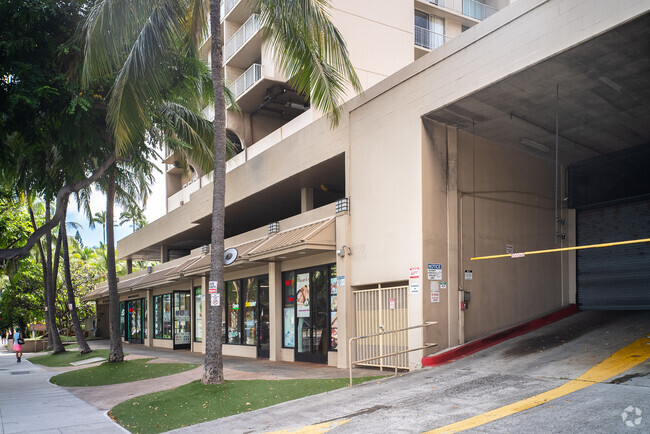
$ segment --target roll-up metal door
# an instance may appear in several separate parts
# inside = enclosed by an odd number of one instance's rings
[[[650,242],[629,245],[577,250],[577,301],[579,308],[587,310],[650,310]],[[577,245],[584,245],[650,238],[650,201],[646,200],[593,209],[577,211]]]

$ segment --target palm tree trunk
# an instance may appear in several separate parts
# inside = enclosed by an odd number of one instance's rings
[[[68,304],[71,306],[70,313],[75,333],[76,340],[79,348],[80,354],[86,354],[92,351],[85,340],[77,312],[77,310],[74,293],[71,276],[69,256],[69,250],[67,236],[66,221],[65,217],[61,220],[60,233],[60,237],[62,241],[65,280],[67,291]]]
[[[47,265],[45,253],[43,248],[42,241],[39,239],[37,243],[40,255],[42,269],[44,288],[44,298],[45,306],[48,306],[47,276]],[[31,204],[28,204],[29,213],[32,226],[35,231],[37,228],[35,217]],[[49,349],[53,348],[53,342],[52,333],[48,333],[48,341],[47,348]],[[49,327],[49,319],[50,311],[46,308],[45,315],[45,320],[48,327]]]
[[[52,252],[52,235],[50,230],[46,234],[46,254],[47,258],[46,263],[46,280],[45,285],[47,309],[49,313],[48,318],[48,334],[51,335],[52,341],[52,349],[54,354],[65,352],[65,349],[60,338],[56,322],[56,305],[55,301],[56,295],[55,290],[56,282],[54,272]],[[48,198],[46,201],[46,224],[50,219],[50,202]]]
[[[224,242],[225,186],[225,163],[226,151],[225,128],[225,102],[223,90],[223,72],[222,67],[223,47],[220,23],[220,0],[210,0],[211,51],[212,79],[215,97],[214,140],[214,169],[211,250],[211,264],[210,281],[216,281],[221,300],[224,300],[224,264],[223,260]],[[212,303],[207,303],[206,340],[206,351],[202,384],[218,384],[224,382],[222,348],[222,306],[213,306]]]
[[[117,284],[115,257],[113,221],[114,221],[114,204],[116,189],[115,173],[113,169],[108,176],[108,184],[106,193],[107,197],[106,221],[105,228],[106,226],[107,275],[107,279],[109,295],[109,317],[110,343],[109,362],[121,362],[124,358],[120,330],[119,298]]]

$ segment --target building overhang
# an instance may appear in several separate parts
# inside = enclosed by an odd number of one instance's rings
[[[564,165],[650,143],[650,43],[650,14],[646,13],[516,73],[505,77],[499,81],[424,115],[423,119],[439,122],[551,162],[555,160],[556,132],[556,120],[558,127],[559,160]]]

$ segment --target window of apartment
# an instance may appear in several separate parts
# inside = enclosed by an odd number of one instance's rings
[[[415,27],[414,31],[415,35],[415,45],[428,49],[435,49],[445,43],[444,28],[444,19],[433,15],[428,14],[418,10],[415,10]]]
[[[202,342],[203,328],[203,296],[201,287],[195,287],[194,290],[194,342]]]
[[[162,295],[154,296],[154,338],[161,339],[171,339],[172,332],[171,309],[171,298],[172,294],[166,294]]]

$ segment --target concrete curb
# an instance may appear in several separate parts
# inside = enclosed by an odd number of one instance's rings
[[[579,312],[576,305],[570,305],[556,311],[541,317],[483,338],[478,339],[457,347],[452,348],[444,352],[422,358],[422,366],[432,367],[449,363],[518,336],[525,334],[549,324],[555,322]]]

